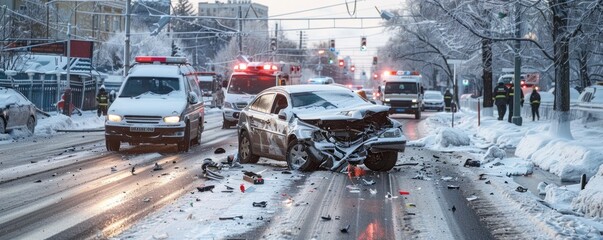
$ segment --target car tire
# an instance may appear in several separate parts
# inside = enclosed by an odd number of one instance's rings
[[[184,136],[182,141],[178,142],[177,147],[178,145],[178,151],[181,152],[188,152],[190,148],[191,139],[190,138],[190,131],[191,131],[190,127],[190,123],[187,121],[184,133]]]
[[[35,120],[33,116],[30,116],[26,124],[26,126],[30,133],[30,135],[33,135],[35,130]]]
[[[259,160],[259,156],[253,154],[252,145],[251,146],[252,141],[251,140],[248,132],[246,131],[241,131],[241,135],[239,136],[238,149],[238,158],[240,163],[257,163]]]
[[[203,123],[203,119],[200,119],[199,121],[199,125],[197,129],[197,135],[192,141],[193,144],[195,145],[199,145],[201,144],[201,140],[203,129],[204,131]]]
[[[3,118],[1,116],[0,119],[0,134],[5,134],[6,132],[6,124]]]
[[[232,122],[229,121],[224,118],[226,117],[223,117],[223,122],[222,129],[228,129],[233,125]]]
[[[415,114],[415,119],[421,119],[421,111],[417,111]]]
[[[113,140],[106,138],[106,147],[107,151],[119,151],[120,147],[120,141]]]
[[[373,171],[381,171],[385,172],[391,170],[395,165],[397,161],[398,152],[392,151],[388,151],[390,152],[373,153],[369,154],[365,160],[364,165],[368,168]]]
[[[298,170],[303,172],[314,171],[317,167],[317,161],[313,157],[308,154],[306,150],[306,146],[300,142],[296,139],[294,139],[289,142],[286,154],[286,161],[288,166],[290,170]]]

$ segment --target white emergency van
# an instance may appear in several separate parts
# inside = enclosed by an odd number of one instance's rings
[[[384,105],[390,106],[390,114],[396,114],[400,113],[409,114],[414,114],[416,120],[421,118],[421,111],[423,107],[423,100],[424,90],[422,81],[422,77],[418,72],[404,71],[385,71],[382,77],[384,83],[383,92],[381,97]]]
[[[241,63],[236,65],[233,72],[230,77],[226,91],[224,95],[223,114],[223,124],[222,128],[228,128],[237,124],[239,119],[239,115],[242,109],[246,107],[255,97],[260,92],[266,89],[274,86],[295,84],[300,83],[301,73],[301,69],[300,65],[293,63],[288,63],[280,62],[276,63],[270,62],[252,62],[248,63]]]

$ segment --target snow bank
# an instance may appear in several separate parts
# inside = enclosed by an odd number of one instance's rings
[[[457,146],[468,146],[471,142],[469,136],[463,131],[457,128],[446,128],[448,127],[440,129],[436,135],[435,141],[438,145],[442,147]]]
[[[489,147],[482,159],[482,164],[488,163],[496,159],[502,159],[506,157],[506,152],[503,150],[495,146]]]
[[[603,162],[603,157],[598,152],[596,154],[583,146],[574,144],[571,141],[563,139],[552,139],[549,143],[534,151],[531,155],[531,160],[540,167],[557,175],[561,178],[562,181],[579,181],[581,175],[585,174],[589,177],[595,175],[597,169]]]
[[[100,128],[104,126],[105,116],[98,117],[96,112],[84,112],[82,116],[76,115],[69,117],[65,115],[60,114],[56,115],[43,119],[39,119],[38,123],[35,129],[35,135],[51,135],[57,132],[57,130],[67,129],[71,130],[82,129],[89,129]]]
[[[580,191],[577,197],[573,200],[572,205],[573,208],[585,214],[586,216],[596,218],[603,218],[603,188],[602,190],[603,182],[603,167],[599,167],[597,174],[590,179],[584,190]]]

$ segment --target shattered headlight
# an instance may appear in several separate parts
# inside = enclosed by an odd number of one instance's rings
[[[402,131],[398,128],[393,128],[385,131],[379,135],[379,138],[397,138],[402,137]]]
[[[304,139],[311,139],[313,135],[314,131],[313,129],[303,129],[299,131],[299,138]]]

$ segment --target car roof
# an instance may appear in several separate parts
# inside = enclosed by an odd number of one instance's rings
[[[321,91],[348,91],[352,92],[352,90],[342,85],[337,84],[321,85],[315,85],[301,84],[299,85],[293,85],[277,86],[266,89],[265,91],[274,90],[278,90],[286,92],[291,94],[292,93],[308,92]]]
[[[181,76],[180,69],[180,65],[169,65],[147,64],[138,64],[133,67],[127,77],[134,76],[142,76],[163,77],[177,77]]]

